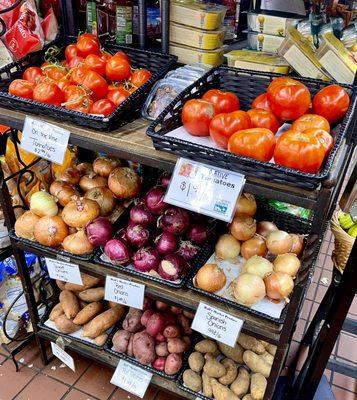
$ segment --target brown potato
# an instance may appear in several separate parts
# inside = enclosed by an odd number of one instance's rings
[[[104,333],[117,322],[123,315],[125,311],[125,306],[121,305],[117,305],[117,306],[109,309],[102,313],[98,315],[84,326],[83,336],[86,337],[93,338],[93,339],[100,335]]]
[[[93,302],[91,303],[90,303],[81,310],[76,316],[73,321],[74,323],[79,325],[83,325],[90,321],[91,320],[103,311],[103,304],[99,302]]]
[[[252,394],[248,394],[246,395],[241,399],[244,400],[254,400],[252,396],[250,395]]]
[[[267,385],[267,381],[265,377],[262,374],[258,373],[252,373],[251,378],[250,393],[254,400],[263,400],[265,392]]]
[[[66,334],[70,334],[75,332],[79,330],[81,326],[74,324],[72,319],[68,319],[65,314],[63,314],[56,318],[54,322],[57,329],[59,331]]]
[[[185,385],[186,386],[195,392],[200,392],[202,388],[202,380],[201,376],[197,373],[190,369],[188,369],[184,371],[183,376],[183,381]]]
[[[249,350],[253,351],[257,354],[262,354],[265,352],[265,348],[262,342],[255,338],[246,334],[242,333],[240,333],[240,334],[237,341],[245,350]]]
[[[237,342],[234,348],[231,347],[223,343],[219,342],[218,343],[218,347],[222,354],[231,359],[237,363],[242,364],[243,362],[243,354],[244,350]]]
[[[266,378],[268,378],[270,374],[271,366],[257,354],[250,350],[246,350],[243,355],[243,358],[244,362],[253,373],[260,373]]]
[[[202,372],[202,386],[203,394],[208,397],[212,397],[213,393],[211,383],[211,379],[206,373]]]
[[[103,300],[104,298],[104,287],[99,287],[95,288],[91,288],[78,293],[78,297],[82,300],[87,302],[91,302]]]
[[[105,333],[99,336],[94,339],[96,345],[101,346],[103,346],[108,338],[108,334]]]
[[[218,382],[216,379],[211,379],[211,383],[213,394],[215,400],[239,400],[238,396],[237,396],[227,387]]]
[[[65,288],[66,290],[77,291],[83,291],[95,286],[100,282],[100,279],[87,274],[81,272],[81,276],[83,285],[74,284],[69,282],[65,283]]]
[[[187,345],[182,339],[178,338],[170,338],[168,339],[167,340],[167,345],[169,353],[182,353],[187,349]]]
[[[54,306],[49,316],[50,321],[53,321],[61,315],[64,314],[64,311],[61,304],[59,302],[58,304]]]
[[[270,344],[269,343],[266,347],[266,350],[273,356],[275,356],[277,348],[277,346]]]
[[[243,367],[240,367],[238,371],[238,375],[237,377],[231,385],[230,388],[238,397],[240,397],[244,395],[248,392],[250,384],[250,375],[247,369]]]
[[[169,355],[169,353],[167,347],[167,343],[165,342],[164,342],[157,344],[155,347],[155,351],[157,355],[157,356],[161,357],[165,357]]]
[[[237,375],[237,367],[236,363],[232,360],[228,358],[224,358],[226,359],[221,360],[221,362],[224,366],[226,369],[226,373],[218,379],[221,384],[225,385],[229,385],[236,379]]]
[[[208,339],[204,339],[196,344],[195,346],[195,350],[201,353],[214,353],[217,349],[217,344],[212,340]]]
[[[264,353],[259,356],[264,360],[270,365],[272,365],[274,360],[274,356],[269,353],[270,352],[265,351]]]
[[[214,378],[219,378],[226,374],[226,367],[216,360],[207,360],[203,368],[203,370],[209,377]]]
[[[205,361],[203,356],[202,353],[196,352],[192,352],[194,353],[191,353],[188,359],[188,363],[190,368],[197,373],[201,371],[204,365]]]
[[[72,319],[73,318],[77,315],[80,310],[80,308],[79,303],[77,298],[71,291],[67,290],[63,290],[60,294],[59,298],[61,306],[62,306],[64,313],[68,319]]]

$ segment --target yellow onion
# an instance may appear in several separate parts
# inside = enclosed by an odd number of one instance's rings
[[[36,223],[34,232],[35,238],[40,244],[47,246],[54,247],[58,247],[62,242],[67,235],[68,237],[68,228],[60,216],[52,216],[50,217],[43,217]]]
[[[98,188],[94,188],[90,189],[86,192],[84,197],[93,200],[97,202],[100,207],[100,215],[103,216],[108,216],[113,210],[115,206],[116,202],[114,195],[108,188],[104,187],[96,187]]]
[[[303,249],[303,236],[296,234],[290,234],[290,235],[292,239],[292,245],[290,251],[291,253],[295,253],[298,257],[300,255]]]
[[[120,199],[128,199],[136,197],[139,193],[141,188],[141,179],[139,175],[135,171],[130,168],[126,167],[116,167],[110,174],[108,180],[108,185],[109,189],[113,192],[116,197]]]
[[[93,168],[92,164],[91,164],[87,162],[84,162],[77,165],[76,164],[76,168],[79,172],[81,176],[86,175],[93,174]]]
[[[69,167],[59,174],[58,173],[57,180],[58,180],[74,185],[78,184],[79,181],[81,176],[80,172],[74,167]]]
[[[278,255],[275,259],[273,263],[274,267],[274,271],[277,272],[285,273],[289,275],[294,278],[299,269],[301,265],[301,263],[296,254],[292,253],[286,253],[284,254]]]
[[[120,166],[120,161],[118,160],[107,157],[99,157],[94,160],[93,165],[94,172],[99,175],[107,178],[110,174],[116,167]]]
[[[263,279],[259,276],[247,273],[243,273],[238,276],[235,280],[233,280],[231,285],[232,293],[237,302],[240,304],[250,307],[263,299],[266,295],[266,291]]]
[[[219,238],[216,244],[215,249],[215,256],[219,259],[223,260],[234,259],[239,255],[240,251],[240,242],[230,234],[224,234],[219,237]]]
[[[70,226],[78,229],[83,228],[90,222],[99,216],[100,212],[100,208],[97,202],[93,200],[81,198],[77,200],[71,200],[64,208],[62,212],[62,217],[65,223]]]
[[[254,235],[251,239],[249,239],[241,244],[241,255],[247,260],[253,256],[257,255],[260,256],[265,256],[267,252],[267,249],[264,238],[258,235]]]
[[[294,282],[291,276],[285,273],[272,271],[264,280],[266,288],[267,296],[274,300],[280,300],[287,299],[294,287]]]
[[[35,214],[31,211],[25,211],[16,221],[14,226],[16,235],[19,237],[31,240],[35,240],[34,231],[36,223],[40,220],[40,217]]]
[[[243,272],[259,276],[263,279],[271,272],[273,271],[273,264],[268,260],[267,259],[260,256],[253,256],[247,260],[243,267]]]
[[[90,175],[85,175],[80,179],[79,184],[80,188],[85,192],[93,188],[100,187],[106,187],[108,182],[107,183],[107,179],[98,175],[92,174],[88,174]]]
[[[233,219],[233,220],[230,226],[230,232],[236,239],[241,241],[245,241],[253,237],[256,231],[256,223],[254,219],[250,217],[244,216],[238,216]]]
[[[196,276],[196,283],[197,287],[202,289],[208,292],[214,292],[218,291],[224,287],[226,283],[226,277],[223,270],[219,268],[217,264],[206,264],[200,268]]]
[[[85,230],[80,230],[77,232],[67,236],[63,241],[62,245],[64,249],[65,250],[73,254],[80,255],[91,253],[94,249],[92,245],[89,241],[84,231]]]
[[[269,233],[266,239],[266,245],[268,249],[271,253],[275,255],[282,254],[289,252],[291,248],[293,241],[291,237],[287,232],[279,230],[277,230]]]
[[[238,200],[235,212],[235,216],[243,215],[246,216],[254,216],[257,210],[257,205],[255,199],[253,195],[248,193],[243,193]]]
[[[48,193],[44,191],[39,191],[32,194],[30,201],[30,210],[34,213],[40,217],[49,216],[55,216],[58,212],[58,207],[53,197]]]
[[[68,183],[60,181],[53,181],[50,187],[50,192],[58,201],[60,205],[64,207],[69,201],[74,199],[74,195],[79,197],[79,193],[78,192],[73,186]]]
[[[259,221],[257,225],[257,234],[258,234],[266,238],[270,232],[279,230],[278,229],[277,227],[273,222],[267,221]]]

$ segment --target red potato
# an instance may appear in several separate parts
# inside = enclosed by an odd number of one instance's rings
[[[161,343],[166,341],[166,338],[162,335],[164,334],[160,333],[156,335],[155,338],[156,343],[160,344]]]
[[[169,353],[167,347],[167,343],[165,342],[163,343],[157,344],[155,347],[155,351],[157,355],[161,357],[165,357],[169,355]]]
[[[145,311],[153,307],[153,300],[147,297],[145,297],[144,300],[143,307],[143,311]]]
[[[181,354],[170,354],[166,359],[165,366],[164,370],[166,374],[171,375],[175,374],[179,371],[182,366],[182,358]]]
[[[166,357],[158,357],[154,362],[152,365],[155,369],[160,371],[164,371],[165,367],[166,359]]]
[[[163,336],[166,338],[175,338],[180,336],[180,328],[176,325],[167,325],[164,330],[163,332]]]
[[[191,323],[191,322],[188,318],[183,315],[178,315],[177,318],[178,323],[180,324],[183,329],[184,333],[188,335],[192,334]]]
[[[150,335],[155,337],[158,333],[162,333],[165,327],[165,318],[162,314],[158,313],[154,313],[147,321],[146,330]]]
[[[155,312],[155,311],[151,309],[146,309],[148,310],[145,310],[141,317],[141,324],[146,327],[149,319]]]
[[[173,306],[171,306],[170,309],[171,312],[176,315],[181,314],[183,310],[181,308]]]
[[[131,334],[129,340],[126,352],[127,354],[127,355],[132,357],[134,355],[133,350],[133,342],[134,334]]]
[[[176,315],[171,314],[173,313],[167,312],[164,314],[165,318],[165,325],[169,325],[176,324]]]
[[[130,309],[129,313],[126,316],[124,320],[122,325],[123,329],[129,332],[135,333],[141,330],[143,327],[141,323],[142,311],[140,310],[134,309]]]
[[[195,313],[190,311],[184,310],[183,311],[183,315],[190,319],[193,319],[195,315]]]
[[[165,303],[160,301],[156,301],[156,309],[160,311],[164,311],[168,309],[169,307],[169,305]]]
[[[131,333],[125,330],[118,330],[114,335],[112,341],[114,349],[119,352],[124,353],[127,351],[129,340],[132,335]]]
[[[184,341],[180,338],[169,338],[168,341],[167,345],[169,353],[182,353],[187,350],[187,345],[185,341]]]
[[[133,355],[141,364],[148,365],[152,364],[156,358],[155,347],[155,342],[153,337],[149,335],[146,331],[142,331],[134,334],[133,341]]]

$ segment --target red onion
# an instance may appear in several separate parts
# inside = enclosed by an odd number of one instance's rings
[[[177,280],[181,275],[187,265],[185,260],[181,256],[177,254],[171,254],[164,257],[161,261],[159,265],[158,272],[162,278],[172,281]]]
[[[207,227],[203,224],[199,223],[196,223],[191,225],[188,229],[186,233],[187,238],[195,244],[201,244],[205,242],[207,240],[208,236],[208,231]]]
[[[190,221],[188,213],[184,210],[180,208],[176,207],[170,207],[159,217],[158,222],[158,227],[165,231],[172,233],[176,235],[181,235],[186,231],[189,226]]]
[[[203,215],[196,212],[191,211],[189,214],[190,216],[190,220],[193,222],[201,222],[203,221],[205,217]]]
[[[88,223],[85,229],[87,237],[90,243],[94,246],[104,246],[113,235],[113,227],[111,223],[107,218],[99,217]]]
[[[171,174],[167,172],[163,172],[160,176],[158,180],[158,185],[160,185],[166,188],[167,187],[169,186],[171,179]]]
[[[133,263],[136,270],[143,272],[148,272],[152,270],[157,270],[160,261],[160,257],[158,251],[155,249],[151,247],[140,248],[134,255],[133,258]]]
[[[130,214],[130,219],[133,223],[142,225],[142,226],[146,227],[155,222],[155,217],[148,209],[145,204],[141,203],[139,203],[131,209]]]
[[[199,247],[193,244],[189,241],[182,241],[179,246],[177,253],[185,259],[186,261],[190,261],[195,258],[198,253],[199,249]]]
[[[176,250],[178,246],[178,238],[173,234],[169,232],[164,232],[155,239],[156,247],[159,253],[164,255],[174,253]]]
[[[149,231],[142,226],[141,225],[129,224],[127,228],[126,229],[126,238],[129,242],[129,243],[135,247],[139,248],[144,246],[148,243],[149,239]]]
[[[146,205],[151,212],[155,214],[160,214],[170,206],[168,204],[164,202],[165,188],[161,186],[156,186],[149,190],[145,197]]]
[[[104,252],[111,261],[116,265],[125,265],[129,263],[130,261],[131,256],[131,252],[127,245],[122,241],[118,239],[110,239],[106,244],[104,250]]]
[[[125,228],[121,228],[114,236],[114,238],[116,238],[122,241],[127,245],[131,245],[130,244],[127,239],[126,236],[126,230]]]

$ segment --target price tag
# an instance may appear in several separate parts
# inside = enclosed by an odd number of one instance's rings
[[[106,276],[105,291],[105,300],[123,304],[127,306],[132,307],[139,309],[143,309],[144,295],[145,289],[145,285],[139,284],[111,276]]]
[[[124,360],[120,360],[118,365],[110,382],[111,383],[141,398],[143,398],[150,383],[152,377],[152,373],[146,371],[141,368],[134,365]]]
[[[24,150],[50,161],[59,164],[63,164],[64,156],[67,147],[70,134],[68,130],[64,129],[52,124],[26,116],[24,124],[21,142],[21,146]]]
[[[58,358],[71,369],[75,372],[75,369],[74,360],[71,356],[55,343],[51,342],[51,346],[53,354],[54,355]]]
[[[59,280],[79,285],[83,285],[82,279],[78,265],[65,262],[49,258],[45,258],[46,263],[48,271],[50,278]]]
[[[209,337],[225,344],[229,346],[234,347],[244,322],[243,320],[235,317],[207,304],[200,302],[191,326],[191,328]]]
[[[169,187],[165,196],[165,202],[212,217],[228,222],[232,222],[237,200],[240,195],[245,182],[245,176],[238,173],[182,158],[177,161]]]

